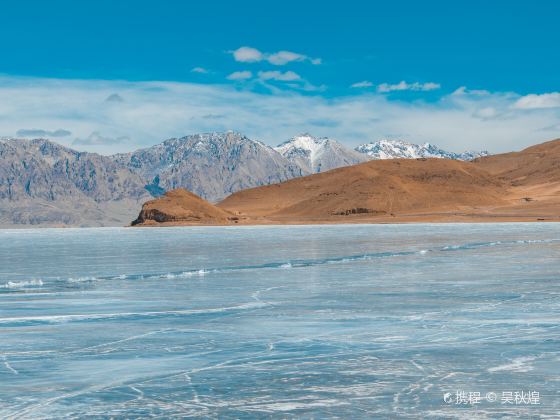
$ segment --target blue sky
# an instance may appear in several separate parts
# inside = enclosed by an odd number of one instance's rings
[[[275,5],[261,2],[113,1],[22,1],[3,3],[0,18],[0,100],[10,102],[15,94],[19,104],[0,107],[0,136],[44,131],[46,136],[56,132],[60,142],[102,152],[113,152],[156,143],[168,136],[178,136],[201,130],[237,129],[274,145],[299,132],[310,131],[319,135],[333,135],[350,145],[387,136],[404,137],[412,141],[433,141],[455,149],[480,148],[501,151],[560,135],[560,56],[558,22],[560,2],[482,1],[308,2],[284,1]],[[134,115],[155,119],[147,127],[133,123]],[[447,129],[415,128],[415,120],[436,126],[449,124]],[[285,114],[286,120],[279,124],[277,116]],[[117,100],[105,102],[105,93]],[[196,114],[197,102],[205,112]],[[65,92],[67,100],[54,97]],[[511,133],[499,125],[510,125]]]

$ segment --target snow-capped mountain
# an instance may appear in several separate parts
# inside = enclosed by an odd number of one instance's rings
[[[12,226],[21,224],[87,226],[124,225],[136,215],[140,204],[151,197],[176,188],[185,188],[211,201],[217,201],[236,191],[253,187],[281,182],[292,178],[359,163],[372,159],[413,158],[431,157],[468,160],[488,154],[484,152],[449,153],[430,144],[416,145],[400,141],[385,140],[360,146],[353,151],[328,138],[316,138],[308,134],[297,136],[275,148],[234,132],[189,135],[181,138],[172,138],[154,146],[129,153],[108,156],[76,151],[47,140],[0,139],[0,226]]]
[[[142,176],[146,181],[148,190],[156,195],[175,188],[185,188],[208,200],[217,201],[234,192],[247,188],[281,182],[307,173],[272,148],[258,141],[252,140],[241,134],[234,132],[220,132],[190,135],[182,138],[173,138],[149,148],[113,157],[133,172]]]
[[[411,143],[400,140],[393,140],[383,139],[379,141],[361,145],[355,148],[357,152],[362,153],[370,157],[370,159],[388,159],[407,158],[411,159],[418,158],[439,158],[468,161],[480,157],[489,155],[487,151],[467,151],[460,153],[448,152],[432,144],[428,143],[421,145]]]
[[[352,165],[363,162],[370,159],[368,157],[353,150],[347,148],[335,140],[324,137],[320,138],[314,137],[307,133],[296,136],[274,148],[278,152],[293,163],[299,166],[302,170],[308,174],[327,171],[335,168]]]

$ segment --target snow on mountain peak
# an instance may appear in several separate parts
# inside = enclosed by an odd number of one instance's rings
[[[368,158],[360,155],[354,151],[345,147],[336,141],[325,137],[314,137],[308,133],[304,133],[294,137],[274,148],[275,150],[288,159],[297,164],[309,173],[315,173],[362,162]]]
[[[438,158],[458,160],[472,160],[478,157],[489,155],[487,151],[483,151],[477,152],[469,151],[461,153],[448,152],[431,143],[427,142],[422,145],[415,144],[400,140],[381,139],[379,141],[361,145],[355,148],[356,151],[367,155],[372,159],[389,159],[406,158],[410,159],[421,158]]]
[[[293,137],[293,138],[281,144],[274,149],[286,157],[289,155],[306,157],[310,162],[312,166],[315,166],[316,161],[325,150],[328,140],[327,138],[316,138],[307,133],[306,133]]]

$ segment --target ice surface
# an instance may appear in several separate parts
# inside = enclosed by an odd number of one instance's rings
[[[0,230],[0,418],[154,417],[277,418],[468,418],[555,417],[560,410],[559,386],[560,226],[554,224],[440,225],[408,225],[120,229]],[[540,391],[540,405],[508,405],[484,401],[476,406],[448,404],[442,398],[459,390],[481,392]]]

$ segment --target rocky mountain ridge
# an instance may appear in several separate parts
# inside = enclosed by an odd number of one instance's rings
[[[192,135],[181,138],[173,138],[151,147],[126,154],[116,155],[112,158],[121,165],[144,178],[153,195],[180,187],[185,188],[209,201],[217,201],[236,191],[243,189],[280,182],[299,176],[307,174],[303,169],[286,159],[272,148],[262,143],[235,132],[209,133]]]
[[[147,203],[139,219],[139,225],[186,225],[203,224],[233,225],[336,223],[484,222],[560,222],[560,138],[515,152],[483,157],[471,161],[437,158],[397,159],[380,159],[288,180],[282,183],[248,189],[234,193],[215,206],[190,199],[175,199],[169,192],[165,200],[157,199]],[[178,197],[188,197],[188,192],[177,192]],[[210,211],[217,213],[219,217],[207,218]],[[224,217],[220,210],[235,216]],[[153,212],[158,218],[149,217]]]
[[[27,140],[19,139],[1,139],[0,147],[0,225],[44,225],[99,226],[107,224],[122,225],[131,212],[150,196],[144,187],[142,178],[116,163],[111,157],[103,156],[94,153],[78,152],[44,139]]]
[[[427,156],[427,152],[392,154],[384,150],[409,150],[411,146],[383,144],[383,153],[374,147],[360,147],[353,151],[330,138],[317,138],[307,134],[297,136],[274,148],[235,132],[198,134],[170,139],[151,147],[112,156],[103,156],[95,153],[79,152],[45,139],[0,139],[0,226],[121,226],[128,223],[143,201],[177,188],[184,188],[211,202],[216,202],[237,191],[282,182],[293,178],[352,165],[372,159]],[[425,148],[432,155],[439,153],[440,157],[455,159],[455,155]]]

